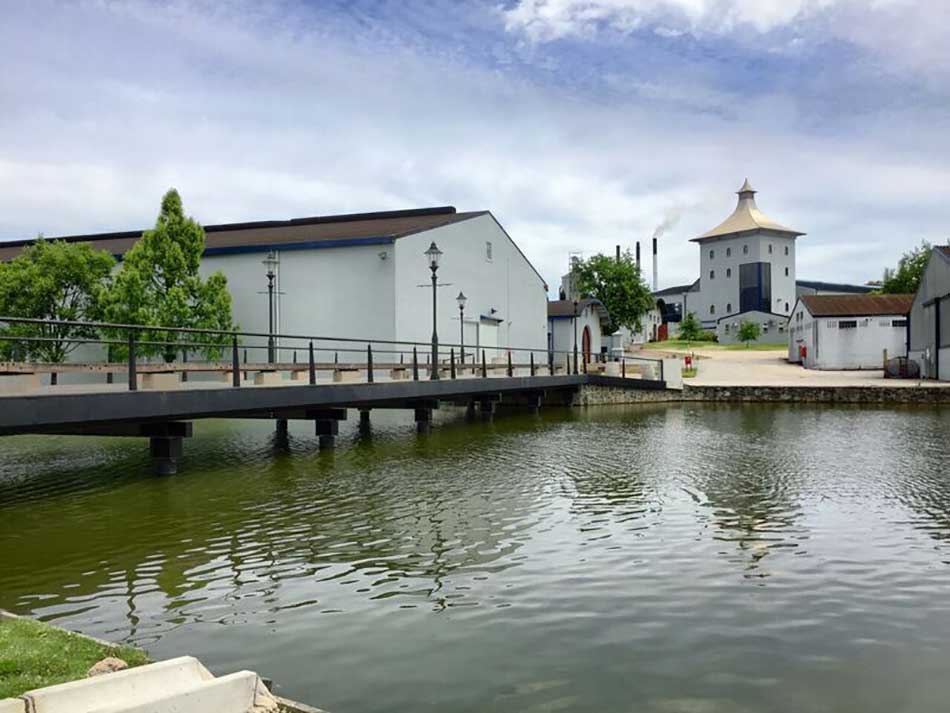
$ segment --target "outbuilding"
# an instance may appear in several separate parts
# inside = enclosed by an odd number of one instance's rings
[[[909,357],[919,364],[922,378],[950,380],[950,246],[934,246],[910,312]]]
[[[908,314],[914,299],[913,295],[881,294],[843,294],[839,295],[804,295],[798,298],[788,322],[788,360],[812,369],[883,369],[885,352],[888,358],[907,356],[907,338]]]
[[[548,347],[558,354],[554,358],[560,362],[566,354],[573,354],[575,344],[580,358],[587,363],[597,360],[606,347],[604,332],[609,323],[609,314],[603,303],[596,299],[586,298],[575,302],[567,299],[548,302]]]

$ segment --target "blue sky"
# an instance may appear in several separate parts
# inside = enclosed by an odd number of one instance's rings
[[[734,192],[747,175],[759,191],[759,206],[775,219],[808,233],[799,243],[798,272],[801,278],[864,282],[922,239],[944,243],[950,235],[950,4],[943,0],[575,0],[311,2],[86,1],[62,2],[6,3],[0,31],[0,239],[148,227],[166,187],[178,187],[192,216],[209,223],[452,204],[462,210],[491,209],[554,288],[572,250],[590,254],[648,240],[659,223],[672,224],[661,239],[660,285],[689,282],[698,274],[698,249],[687,240],[720,222],[734,208]]]

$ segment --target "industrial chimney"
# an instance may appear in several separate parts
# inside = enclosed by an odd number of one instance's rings
[[[621,258],[621,247],[620,245],[616,245],[616,262],[620,264]]]
[[[636,248],[635,252],[636,264],[639,271],[641,264],[641,255],[640,242],[636,240]]]
[[[653,255],[653,290],[655,293],[658,289],[658,275],[657,252],[657,245],[658,241],[655,236],[652,241]]]

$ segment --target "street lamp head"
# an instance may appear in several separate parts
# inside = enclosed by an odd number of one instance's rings
[[[265,258],[261,263],[266,266],[268,275],[273,275],[279,262],[275,252],[273,250],[268,252],[267,256]]]
[[[433,241],[424,253],[427,258],[430,267],[433,271],[438,268],[442,252],[437,246],[435,242]]]
[[[460,291],[456,299],[458,305],[460,310],[464,310],[465,305],[467,301],[467,299],[463,292]]]

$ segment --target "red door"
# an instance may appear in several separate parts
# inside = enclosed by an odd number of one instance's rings
[[[585,363],[591,363],[591,335],[589,327],[585,325],[582,336],[582,352]]]
[[[657,341],[666,341],[668,338],[668,324],[663,322],[659,327],[656,337]]]

